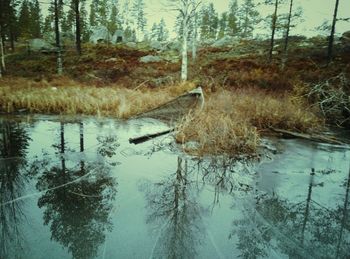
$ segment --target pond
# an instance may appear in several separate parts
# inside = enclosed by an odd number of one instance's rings
[[[349,218],[350,152],[348,147],[328,145],[302,141],[269,139],[280,150],[275,154],[260,161],[235,160],[219,157],[196,158],[183,154],[168,135],[137,145],[129,144],[129,138],[166,129],[166,125],[154,120],[123,121],[86,117],[76,118],[49,116],[1,116],[0,124],[0,258],[226,258],[350,258],[350,222]]]

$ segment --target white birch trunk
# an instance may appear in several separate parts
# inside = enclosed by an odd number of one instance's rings
[[[183,81],[187,81],[188,76],[188,72],[187,67],[188,69],[188,58],[187,54],[188,52],[188,47],[187,43],[188,39],[188,16],[187,11],[184,16],[183,23],[183,38],[182,53],[182,57],[181,76],[181,80]]]
[[[192,41],[192,59],[195,60],[196,60],[197,48],[197,14],[195,10],[194,19],[194,33]]]
[[[62,55],[61,49],[58,49],[57,58],[57,73],[58,75],[62,75],[63,73]]]

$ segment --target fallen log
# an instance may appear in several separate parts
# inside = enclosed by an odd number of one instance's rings
[[[312,141],[318,142],[322,142],[331,144],[342,145],[347,144],[333,137],[329,137],[324,135],[318,134],[310,134],[294,132],[286,130],[273,128],[271,127],[270,129],[275,132],[278,133],[279,133],[286,137],[291,137],[300,138]]]
[[[147,141],[154,138],[167,134],[174,131],[176,129],[172,128],[164,131],[163,131],[151,134],[149,134],[134,138],[130,138],[129,141],[130,144],[134,144],[136,145]]]

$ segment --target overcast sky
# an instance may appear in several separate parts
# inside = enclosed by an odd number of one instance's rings
[[[295,0],[294,7],[302,7],[304,12],[303,17],[305,21],[300,23],[291,31],[291,35],[302,34],[309,36],[313,36],[319,34],[321,34],[313,29],[322,24],[324,20],[331,20],[333,16],[335,0]],[[147,11],[148,27],[150,28],[154,22],[158,22],[163,16],[168,27],[172,27],[174,23],[174,18],[176,17],[176,13],[172,13],[167,10],[164,4],[167,0],[145,0],[147,8],[146,13]],[[350,17],[350,0],[340,0],[338,14],[338,18]],[[206,0],[204,3],[213,2],[216,9],[219,13],[221,13],[228,10],[229,0],[210,1]],[[339,22],[337,24],[337,32],[340,33],[350,30],[350,22]],[[265,17],[273,12],[273,8],[260,7],[258,9],[262,17]],[[288,4],[285,4],[281,12],[288,12]],[[238,0],[239,4],[243,0]]]
[[[315,27],[319,26],[326,20],[331,21],[333,16],[335,1],[337,0],[294,0],[294,10],[299,7],[302,7],[303,11],[303,22],[299,22],[295,28],[292,28],[290,34],[295,35],[302,34],[311,37],[322,33],[315,31]],[[173,32],[174,20],[178,13],[167,10],[166,2],[172,0],[145,0],[146,7],[147,27],[150,30],[154,22],[158,23],[162,17],[164,18],[167,26],[171,32],[171,36],[176,36]],[[339,0],[338,18],[350,17],[350,0]],[[216,10],[220,14],[228,10],[229,0],[222,0],[216,1],[202,0],[203,3],[213,2]],[[339,21],[337,24],[336,31],[339,34],[350,30],[350,22]],[[273,7],[260,6],[258,9],[262,18],[273,13]],[[288,12],[288,4],[289,0],[284,0],[288,3],[281,6],[281,13],[285,13]],[[268,34],[269,30],[258,28],[257,33],[262,34]],[[133,2],[133,0],[119,0],[120,6],[122,7],[125,1]],[[43,6],[45,16],[47,13],[47,9],[48,5]],[[87,10],[89,11],[89,7],[91,0],[88,0],[87,5]],[[262,2],[262,0],[254,0],[257,2]],[[243,0],[238,0],[239,5]]]

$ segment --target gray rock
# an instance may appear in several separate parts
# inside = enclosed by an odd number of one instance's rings
[[[116,30],[113,36],[112,37],[112,43],[118,43],[125,42],[125,38],[124,33],[122,30]]]
[[[157,41],[151,41],[149,46],[151,46],[149,47],[155,50],[164,50],[164,49],[161,42]]]
[[[140,58],[140,62],[144,63],[159,62],[163,60],[162,58],[158,56],[148,55],[146,56],[144,56]]]
[[[342,43],[346,44],[350,44],[350,31],[347,31],[343,33],[340,39]]]
[[[213,47],[222,47],[231,45],[237,43],[237,40],[235,38],[228,36],[224,36],[224,37],[220,39],[212,44],[210,45]]]
[[[108,30],[105,26],[97,26],[92,28],[92,33],[90,37],[90,42],[97,44],[97,43],[102,42],[107,42],[112,40],[112,38]]]
[[[32,39],[28,41],[28,45],[29,51],[38,52],[53,52],[57,49],[55,47],[46,41],[42,39],[38,38],[34,39]]]
[[[125,45],[130,48],[137,48],[137,44],[134,42],[127,42]]]

